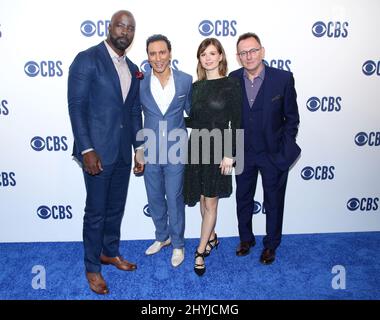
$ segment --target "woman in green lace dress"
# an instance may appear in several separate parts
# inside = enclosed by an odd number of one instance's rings
[[[199,201],[202,220],[200,242],[195,253],[195,262],[194,271],[199,275],[203,275],[206,269],[204,258],[209,255],[212,249],[217,247],[219,243],[214,229],[216,224],[218,200],[230,196],[232,192],[232,172],[236,142],[236,131],[240,126],[242,96],[239,79],[227,77],[227,62],[225,52],[219,40],[212,38],[206,38],[200,45],[197,52],[198,64],[197,68],[198,80],[193,85],[191,114],[186,120],[186,125],[192,129],[188,146],[188,163],[185,167],[184,186],[184,197],[186,205],[193,206]]]

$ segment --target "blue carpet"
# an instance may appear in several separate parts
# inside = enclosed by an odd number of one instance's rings
[[[237,237],[221,238],[219,247],[206,259],[207,271],[203,277],[198,277],[193,271],[193,253],[197,244],[198,239],[187,239],[185,249],[185,261],[180,267],[174,268],[170,265],[171,249],[166,247],[158,254],[151,256],[145,256],[143,251],[151,244],[152,240],[121,241],[121,251],[125,258],[138,264],[138,269],[134,272],[122,272],[111,266],[104,266],[102,271],[110,289],[110,295],[99,296],[90,291],[84,275],[82,242],[38,243],[0,243],[0,300],[19,299],[31,300],[96,299],[104,300],[113,299],[144,300],[243,300],[269,299],[284,300],[290,299],[375,300],[380,299],[380,232],[362,233],[312,234],[304,235],[285,235],[277,253],[275,263],[266,267],[258,262],[262,248],[262,237],[257,237],[257,245],[247,257],[236,257],[234,252],[238,241]],[[33,289],[32,280],[36,275],[31,272],[34,265],[42,265],[46,271],[46,289]],[[333,278],[338,274],[331,272],[336,264],[344,267],[346,279],[345,289],[333,289],[332,284]]]

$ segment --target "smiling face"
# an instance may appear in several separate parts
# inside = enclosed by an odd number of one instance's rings
[[[125,51],[131,44],[134,38],[136,24],[133,15],[127,11],[122,11],[115,13],[111,20],[108,30],[109,32],[108,36],[107,41],[110,45],[119,55],[123,55]]]
[[[203,68],[207,71],[211,71],[216,69],[219,67],[219,63],[223,60],[223,56],[214,45],[210,44],[200,55],[199,60]]]
[[[171,57],[171,53],[165,41],[160,40],[158,41],[150,42],[147,48],[148,58],[149,62],[155,73],[156,74],[161,74],[167,72],[169,68],[170,64]]]

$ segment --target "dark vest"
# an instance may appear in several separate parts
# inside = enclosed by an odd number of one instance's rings
[[[245,147],[245,151],[256,153],[262,153],[265,149],[265,145],[263,125],[263,116],[264,94],[264,81],[259,91],[254,103],[251,108],[247,99],[244,99],[243,109],[242,120],[244,131]]]

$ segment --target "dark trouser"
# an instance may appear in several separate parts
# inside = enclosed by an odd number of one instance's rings
[[[126,164],[120,157],[117,162],[111,165],[103,166],[103,170],[100,174],[93,176],[84,171],[84,177],[87,193],[83,229],[84,257],[85,266],[87,272],[101,272],[100,254],[102,253],[110,257],[119,256],[120,228],[125,206],[131,168],[131,164]]]
[[[288,175],[288,171],[282,171],[272,164],[268,157],[264,153],[256,154],[246,151],[244,161],[244,169],[242,173],[236,176],[236,181],[237,187],[236,191],[237,211],[239,233],[240,241],[252,241],[255,239],[252,227],[252,218],[254,207],[254,197],[257,183],[258,171],[261,175],[264,195],[264,206],[266,214],[266,235],[263,240],[264,248],[276,249],[279,245],[281,241],[283,220],[284,200],[287,180]]]

